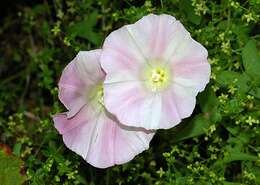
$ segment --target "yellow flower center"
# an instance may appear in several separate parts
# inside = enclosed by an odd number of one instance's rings
[[[87,97],[88,101],[92,103],[92,105],[97,106],[99,106],[96,108],[103,108],[104,106],[104,92],[103,85],[102,83],[104,82],[100,82],[100,83],[91,88],[92,89],[88,91]]]
[[[166,74],[165,70],[162,69],[158,67],[154,69],[152,69],[151,74],[151,81],[156,84],[163,83],[166,81]]]
[[[168,69],[164,67],[159,66],[151,67],[149,66],[145,71],[146,86],[152,91],[159,91],[165,88],[169,85],[170,79],[170,73]]]
[[[98,89],[97,94],[96,96],[98,97],[96,97],[99,104],[101,104],[103,107],[104,103],[104,91],[103,86],[102,86]]]

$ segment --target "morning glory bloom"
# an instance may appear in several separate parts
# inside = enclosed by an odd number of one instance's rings
[[[106,38],[104,43],[100,61],[102,67],[106,73],[106,77],[104,83],[104,103],[107,110],[115,115],[121,123],[129,126],[142,127],[146,129],[168,129],[180,123],[182,119],[190,116],[194,109],[196,102],[196,95],[203,90],[209,81],[210,73],[210,66],[207,60],[208,53],[206,49],[199,43],[192,39],[189,32],[185,29],[183,25],[172,16],[163,14],[159,15],[150,14],[142,18],[134,24],[124,26],[118,30],[114,31]]]
[[[55,127],[63,137],[63,141],[67,147],[81,156],[89,163],[94,166],[100,168],[104,168],[119,164],[125,163],[131,160],[138,154],[147,149],[154,134],[154,132],[146,130],[142,128],[135,128],[126,126],[119,123],[115,117],[106,111],[103,105],[103,81],[105,77],[105,73],[102,70],[99,61],[101,50],[94,50],[92,51],[82,51],[75,57],[73,61],[69,63],[63,72],[59,84],[59,98],[68,110],[68,112],[58,114],[53,117],[55,123]]]

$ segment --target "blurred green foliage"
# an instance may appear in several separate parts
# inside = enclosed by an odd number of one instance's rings
[[[0,179],[4,179],[3,174],[10,170],[8,177],[18,180],[12,184],[19,183],[26,179],[26,184],[39,185],[49,184],[54,185],[60,184],[69,185],[73,184],[96,185],[150,184],[161,185],[253,185],[260,184],[260,66],[260,0],[213,0],[164,0],[156,1],[128,0],[122,1],[110,0],[62,0],[22,1],[17,0],[6,5],[1,2],[0,41],[0,143],[11,146],[13,155],[0,155],[0,171]],[[181,21],[195,39],[200,42],[208,49],[210,62],[212,67],[211,81],[206,90],[198,96],[196,108],[192,116],[173,129],[159,131],[153,140],[150,149],[137,157],[128,164],[103,170],[97,169],[89,165],[83,160],[65,147],[60,136],[54,128],[51,115],[64,110],[57,97],[57,84],[62,70],[73,58],[79,50],[88,50],[101,47],[104,39],[110,32],[126,24],[132,23],[148,13],[166,13],[174,16]],[[1,180],[0,185],[9,185],[7,181]],[[18,173],[19,165],[26,173]]]

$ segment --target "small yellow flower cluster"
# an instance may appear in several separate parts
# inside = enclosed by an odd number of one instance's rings
[[[155,172],[159,175],[160,179],[165,173],[162,167],[160,167],[160,169]]]
[[[219,34],[217,38],[218,41],[224,41],[225,37],[225,32],[223,32]]]
[[[74,14],[76,11],[76,6],[75,8],[76,4],[75,6],[75,1],[66,1],[68,7],[67,10],[69,13]]]
[[[147,12],[151,13],[152,12],[156,9],[152,4],[153,3],[149,0],[146,0],[144,4],[144,8],[145,8]]]
[[[208,147],[208,151],[210,152],[210,159],[212,160],[216,160],[217,158],[217,152],[219,152],[219,149],[216,147],[211,145]]]
[[[202,29],[199,29],[195,30],[196,35],[200,35],[202,31]]]
[[[206,132],[206,136],[204,138],[205,141],[209,141],[208,140],[216,130],[216,128],[215,124],[214,124],[210,126]]]
[[[192,5],[194,8],[195,14],[200,16],[201,15],[205,15],[208,10],[209,10],[207,6],[206,7],[206,2],[203,0],[192,0]]]
[[[220,88],[216,85],[212,85],[212,87],[211,87],[214,92],[218,91]]]
[[[253,174],[255,173],[251,173],[247,171],[243,171],[243,174],[244,178],[248,179],[250,181],[257,179],[255,178],[257,177]]]
[[[8,125],[9,129],[10,129],[16,126],[16,122],[14,120],[13,122],[13,117],[11,116],[9,116],[9,120],[10,120],[8,123]]]
[[[232,50],[230,41],[229,37],[234,33],[230,30],[226,32],[221,32],[219,35],[218,33],[217,40],[221,45],[221,49],[223,53],[230,55],[232,52]]]
[[[247,24],[252,22],[255,23],[258,21],[260,16],[255,14],[255,12],[249,12],[247,13],[242,16],[242,20],[246,20]]]
[[[56,17],[57,16],[59,19],[63,19],[64,15],[63,11],[60,9],[58,9]]]
[[[120,16],[119,17],[119,12],[114,12],[112,15],[113,20],[118,21],[118,20]]]
[[[26,146],[24,150],[22,151],[21,156],[23,158],[26,156],[31,154],[32,152],[32,147]]]
[[[46,162],[44,166],[43,167],[44,171],[49,172],[50,172],[54,162],[53,158],[49,158]]]
[[[69,180],[70,179],[75,179],[75,175],[79,172],[76,170],[71,172],[70,172],[66,174]]]
[[[237,125],[242,124],[242,126],[244,122],[245,123],[250,126],[257,125],[255,126],[259,125],[260,121],[252,116],[250,115],[245,115],[240,117],[235,121],[236,126]]]
[[[240,63],[239,62],[235,62],[234,65],[235,69],[239,69],[240,67]]]
[[[259,120],[255,119],[251,116],[248,116],[246,120],[244,121],[247,123],[251,126],[254,124],[259,124]]]
[[[214,123],[213,125],[210,126],[208,130],[211,135],[215,130],[216,132],[216,127]]]
[[[227,94],[223,94],[223,92],[218,98],[220,103],[223,104],[225,104],[226,103],[228,99],[228,95]]]
[[[253,109],[254,107],[254,96],[248,95],[247,96],[247,100],[245,104],[244,105],[245,107],[249,109]]]
[[[219,61],[219,59],[215,58],[208,58],[208,62],[212,65],[217,65]]]
[[[52,31],[54,35],[57,36],[61,31],[60,27],[61,23],[60,21],[57,21],[54,27],[54,28],[51,29],[51,33]]]
[[[203,165],[202,165],[197,161],[196,160],[195,164],[189,164],[187,167],[187,169],[191,170],[193,173],[199,173],[204,171],[205,169]]]
[[[232,85],[230,85],[228,90],[228,94],[229,93],[232,95],[234,95],[237,90],[237,88]]]
[[[221,176],[219,176],[213,171],[208,169],[208,167],[203,164],[197,161],[193,164],[189,164],[187,167],[193,174],[197,174],[199,178],[200,179],[205,181],[210,182],[213,184],[222,184],[224,180],[225,182],[225,177]],[[189,181],[188,179],[189,184],[194,184],[194,177],[190,176]]]
[[[235,8],[236,9],[240,8],[240,3],[232,0],[229,1],[231,7]]]
[[[227,42],[222,42],[221,47],[222,52],[229,55],[231,54],[231,47],[230,40],[225,41]]]
[[[210,77],[211,78],[209,79],[216,80],[216,74],[212,72]]]
[[[25,136],[19,137],[17,138],[17,142],[22,143],[20,144],[31,143],[30,140],[30,138],[29,137],[24,135]]]
[[[66,46],[71,46],[71,39],[67,37],[65,37],[63,41]]]
[[[171,155],[172,154],[168,152],[164,152],[163,155],[165,158],[169,158]]]

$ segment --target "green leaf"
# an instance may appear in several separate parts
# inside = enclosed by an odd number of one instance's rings
[[[250,86],[251,82],[250,78],[246,73],[242,73],[238,79],[237,83],[238,89],[239,91],[244,92],[248,92],[250,88],[251,84]]]
[[[89,16],[85,17],[85,19],[70,26],[67,30],[67,32],[78,37],[89,40],[91,42],[96,45],[98,45],[101,43],[102,37],[98,33],[94,31],[94,26],[96,25],[97,21],[98,14],[96,11],[92,13]]]
[[[249,27],[243,24],[237,22],[232,24],[232,28],[233,32],[237,35],[237,38],[241,41],[245,43],[246,42],[249,40],[249,34],[250,30]]]
[[[20,156],[21,148],[22,148],[22,144],[20,143],[16,143],[13,148],[13,152],[16,156]]]
[[[224,71],[220,72],[217,76],[217,79],[216,80],[220,85],[225,86],[231,85],[231,84],[236,82],[240,77],[241,74],[237,72],[231,71]]]
[[[243,153],[235,149],[232,150],[228,152],[230,153],[228,155],[224,157],[223,161],[224,163],[228,163],[234,161],[255,161],[259,158],[256,156],[251,154]]]
[[[201,17],[195,14],[194,7],[193,8],[191,0],[183,0],[178,3],[180,3],[179,6],[182,11],[185,12],[186,15],[189,21],[197,25],[200,24],[201,20]]]
[[[243,47],[242,54],[243,63],[245,70],[245,72],[250,76],[257,81],[260,80],[260,57],[257,50],[256,46],[256,42],[254,40],[250,40],[250,42],[249,40],[244,48]]]
[[[199,104],[201,109],[203,113],[209,117],[210,121],[214,122],[214,123],[221,120],[221,115],[218,108],[219,102],[214,92],[213,91],[210,87],[211,86],[207,86],[207,87],[203,92],[199,94],[197,100],[198,98],[198,104]]]
[[[240,73],[232,71],[223,71],[219,73],[218,74],[216,80],[221,86],[227,87],[233,84],[233,85],[237,86],[239,91],[243,92],[247,92],[248,91],[250,87],[249,85],[250,81],[250,77],[245,73]]]
[[[25,180],[25,176],[21,175],[20,170],[21,170],[22,162],[20,159],[12,155],[9,155],[5,154],[1,149],[0,152],[0,179],[1,185],[22,185]]]
[[[226,101],[226,106],[225,106],[229,111],[230,114],[237,114],[243,111],[244,110],[242,106],[241,105],[241,99],[240,99],[237,97],[231,97],[229,101],[227,103]]]
[[[223,127],[224,125],[225,127],[230,133],[234,135],[234,136],[238,134],[240,130],[239,127],[232,126],[224,123],[222,123]]]
[[[194,137],[198,136],[205,133],[206,130],[208,129],[211,124],[211,123],[206,115],[202,114],[197,114],[193,119],[188,122],[185,122],[175,128],[174,132],[175,138],[174,136],[174,141],[179,141]]]
[[[260,99],[260,87],[258,87],[256,88],[251,90],[249,93],[259,99]]]
[[[209,112],[211,111],[213,107],[217,107],[218,105],[218,100],[215,94],[210,87],[211,86],[207,86],[207,87],[203,92],[198,95],[198,99],[197,97],[201,110],[202,109],[203,112]]]

